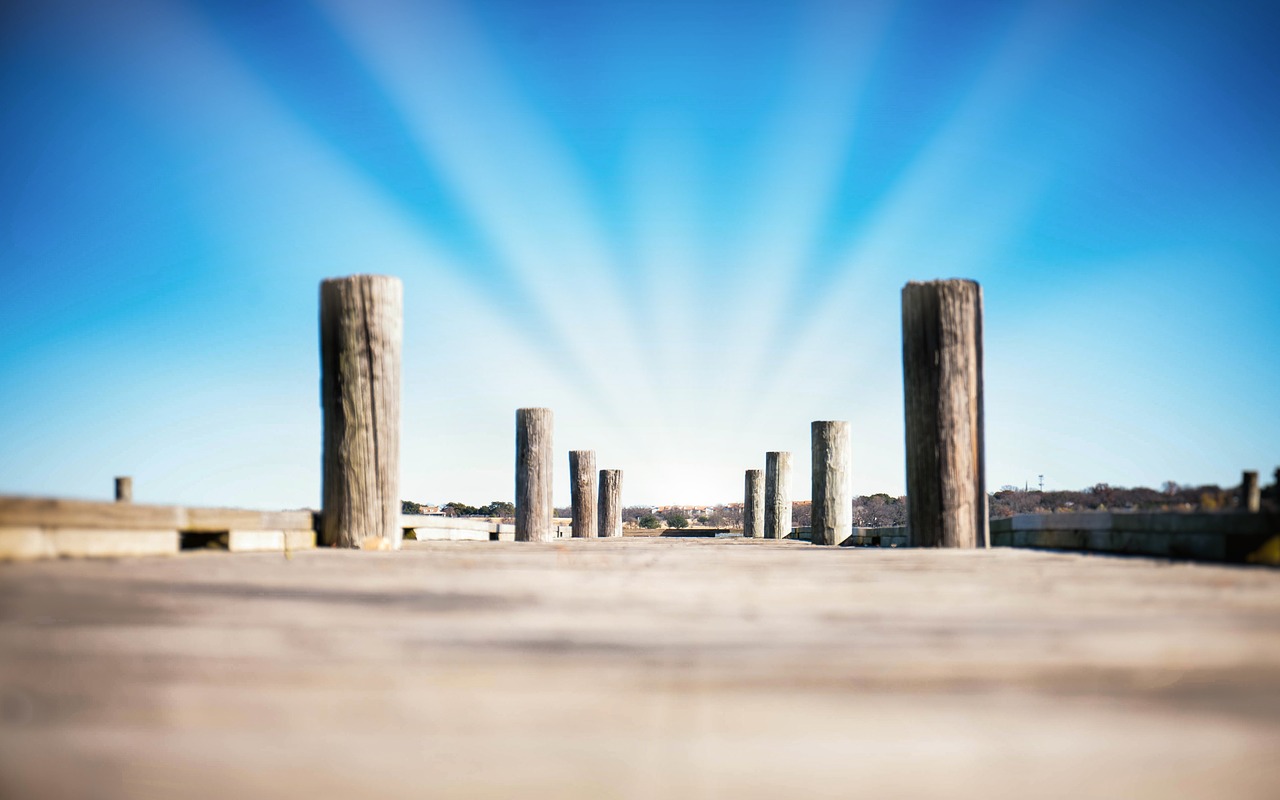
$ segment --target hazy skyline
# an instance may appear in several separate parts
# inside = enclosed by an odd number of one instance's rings
[[[409,500],[479,504],[513,497],[515,408],[547,405],[556,411],[556,505],[568,504],[568,450],[595,448],[599,467],[624,469],[623,504],[740,501],[744,468],[762,468],[767,449],[795,452],[793,497],[809,498],[809,421],[851,420],[854,494],[904,491],[899,291],[907,280],[972,277],[985,288],[987,486],[1045,480],[1047,488],[1238,481],[1241,468],[1269,473],[1280,461],[1280,314],[1280,54],[1273,41],[1280,10],[1266,3],[1049,2],[617,3],[242,3],[31,0],[0,9],[4,42],[0,265],[0,492],[106,498],[114,474],[134,475],[137,501],[273,507],[318,506],[320,489],[318,281],[363,272],[398,275],[406,285],[401,496]]]

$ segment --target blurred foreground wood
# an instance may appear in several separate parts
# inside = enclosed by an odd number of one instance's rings
[[[1018,550],[878,550],[818,547],[793,541],[616,538],[545,543],[407,542],[398,554],[319,550],[280,554],[185,553],[166,559],[71,560],[0,564],[0,798],[495,797],[1275,797],[1280,783],[1280,571]]]

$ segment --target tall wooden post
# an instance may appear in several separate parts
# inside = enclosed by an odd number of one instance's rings
[[[598,536],[602,537],[622,536],[621,499],[622,471],[614,469],[599,470]]]
[[[815,544],[840,545],[852,534],[852,499],[850,485],[850,430],[848,421],[813,421],[811,427],[812,453],[812,502],[811,541]]]
[[[947,280],[907,284],[902,292],[903,360],[906,445],[906,472],[909,535],[914,546],[971,548],[989,546],[985,481],[983,399],[983,303],[980,285],[970,280]]]
[[[745,471],[744,531],[744,537],[753,538],[759,538],[763,537],[764,517],[764,496],[763,473],[758,468]]]
[[[546,542],[555,538],[555,530],[552,523],[553,507],[552,495],[553,483],[553,413],[549,408],[520,408],[516,414],[516,498],[515,541]]]
[[[595,452],[588,450],[576,450],[569,453],[571,481],[571,500],[572,538],[596,538],[598,521],[597,516],[597,477]]]
[[[772,451],[766,453],[764,500],[764,537],[775,539],[785,539],[790,534],[792,525],[792,505],[790,497],[791,473],[791,452]]]
[[[361,275],[322,281],[320,289],[321,384],[324,435],[321,541],[330,546],[359,547],[366,538],[381,537],[398,550],[401,541],[399,475],[402,321],[402,285],[399,279],[387,276]]]
[[[115,478],[115,501],[127,503],[132,501],[132,478],[129,476],[119,476]]]
[[[1244,471],[1242,475],[1241,496],[1241,505],[1244,510],[1255,513],[1261,510],[1261,495],[1257,471]]]

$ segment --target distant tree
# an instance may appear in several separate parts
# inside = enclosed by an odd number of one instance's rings
[[[812,505],[810,501],[793,501],[792,518],[792,522],[795,527],[811,527]]]
[[[495,517],[504,517],[502,518],[514,517],[515,513],[515,507],[513,503],[505,501],[493,501],[487,505],[479,507],[476,511],[478,516]]]
[[[669,512],[663,516],[669,527],[679,529],[687,528],[689,524],[688,519],[683,512],[678,510]]]
[[[637,519],[639,527],[647,529],[656,529],[662,527],[662,521],[651,513],[647,513]]]
[[[402,500],[401,509],[401,514],[422,514],[422,509],[421,504],[413,501],[406,500]]]
[[[638,524],[641,517],[650,514],[651,510],[651,506],[628,506],[622,508],[621,513],[622,523]]]

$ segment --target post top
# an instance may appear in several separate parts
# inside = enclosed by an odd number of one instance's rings
[[[903,288],[903,292],[913,289],[928,288],[948,288],[971,287],[978,290],[981,289],[979,282],[973,279],[957,278],[951,278],[949,279],[937,279],[925,281],[908,281]]]
[[[377,274],[362,274],[364,273],[345,276],[338,276],[322,279],[322,285],[343,282],[359,281],[384,280],[400,283],[401,279],[397,276]]]

